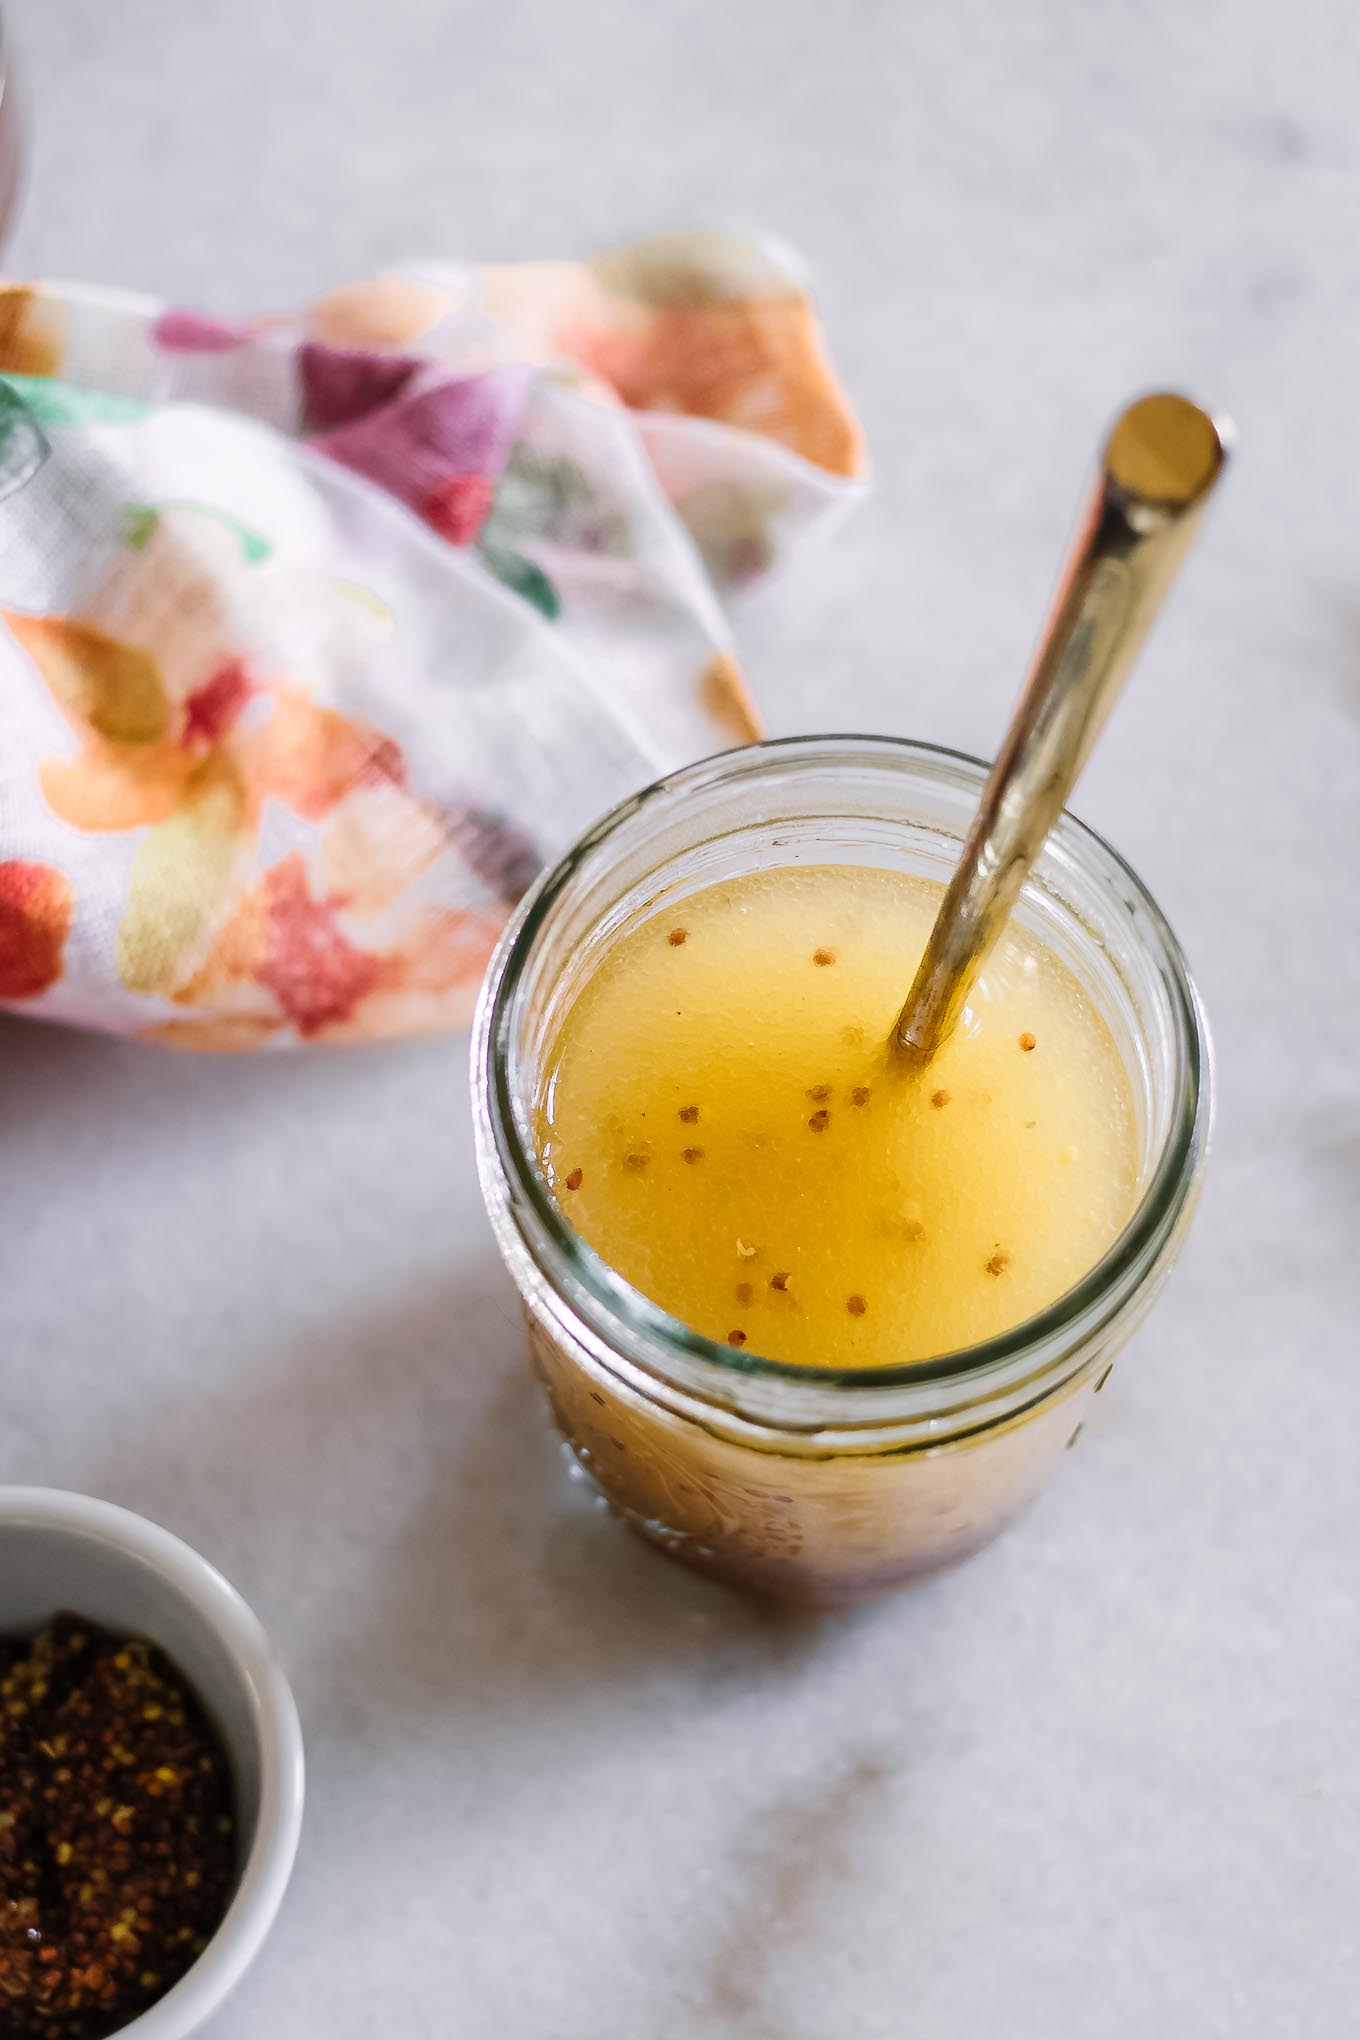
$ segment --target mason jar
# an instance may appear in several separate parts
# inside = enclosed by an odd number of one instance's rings
[[[725,1579],[794,1599],[833,1603],[868,1596],[953,1564],[991,1540],[1039,1494],[1078,1437],[1088,1406],[1163,1283],[1184,1236],[1206,1159],[1211,1105],[1209,1043],[1202,1009],[1173,933],[1137,876],[1099,836],[1065,813],[1026,883],[1015,913],[1078,979],[1105,1020],[1126,1068],[1135,1104],[1138,1173],[1134,1211],[1107,1254],[1066,1293],[1015,1328],[975,1346],[874,1370],[788,1364],[702,1337],[632,1288],[572,1229],[536,1158],[535,1107],[560,1020],[606,950],[628,929],[704,887],[748,873],[799,865],[869,865],[946,881],[956,862],[988,771],[980,761],[923,743],[837,735],[770,742],[721,755],[676,773],[622,804],[590,830],[522,902],[494,958],[474,1024],[472,1067],[479,1176],[496,1239],[521,1296],[533,1365],[562,1438],[621,1518],[670,1555]]]

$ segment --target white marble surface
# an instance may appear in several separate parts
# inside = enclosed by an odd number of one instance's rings
[[[1360,1635],[1356,1465],[1360,1186],[1360,505],[1360,20],[1348,0],[855,2],[780,0],[462,0],[13,0],[38,140],[16,266],[149,287],[225,310],[291,300],[402,253],[554,254],[659,225],[712,221],[785,232],[805,249],[880,468],[874,505],[751,622],[750,665],[777,731],[842,720],[986,749],[1016,684],[1096,430],[1125,391],[1183,379],[1237,411],[1244,450],[1197,558],[1079,801],[1142,869],[1186,939],[1217,1025],[1222,1107],[1213,1176],[1185,1263],[1046,1500],[1006,1541],[953,1577],[860,1616],[817,1625],[771,1618],[656,1561],[565,1488],[522,1370],[513,1307],[475,1198],[460,1046],[213,1064],[7,1022],[0,1029],[0,1478],[79,1485],[159,1516],[223,1565],[273,1628],[294,1674],[309,1741],[312,1798],[298,1874],[274,1940],[212,2040],[600,2040],[1147,2040],[1342,2040],[1360,1996]]]

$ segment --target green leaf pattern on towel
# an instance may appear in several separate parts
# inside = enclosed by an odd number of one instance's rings
[[[96,390],[81,389],[54,379],[6,372],[0,375],[0,385],[22,401],[33,418],[48,426],[137,423],[149,416],[155,407],[143,400]]]
[[[267,558],[273,549],[268,539],[227,512],[211,504],[184,499],[173,499],[158,504],[130,503],[124,506],[120,536],[124,544],[132,550],[142,550],[149,544],[167,510],[180,509],[210,519],[232,534],[238,543],[242,558],[248,564],[257,564]]]
[[[632,549],[628,524],[617,503],[601,496],[587,474],[572,460],[536,453],[521,443],[512,451],[481,535],[483,545],[491,549],[515,551],[524,539],[542,539],[587,552],[626,557]]]
[[[530,559],[510,549],[482,544],[478,550],[484,565],[507,587],[537,608],[546,619],[553,621],[559,616],[561,608],[560,597],[546,573]]]

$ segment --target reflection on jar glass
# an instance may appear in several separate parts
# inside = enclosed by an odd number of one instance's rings
[[[987,772],[980,763],[930,746],[846,736],[754,745],[684,770],[628,802],[589,833],[527,898],[507,932],[483,993],[471,1049],[479,1171],[495,1235],[523,1299],[533,1363],[563,1437],[619,1515],[668,1552],[714,1574],[799,1600],[842,1601],[881,1591],[959,1560],[995,1536],[1047,1484],[1120,1349],[1157,1293],[1183,1236],[1205,1160],[1210,1112],[1209,1053],[1203,1015],[1175,941],[1151,898],[1115,853],[1071,817],[1063,817],[1026,885],[1016,915],[1078,980],[1109,1028],[1130,1081],[1136,1121],[1137,1184],[1132,1215],[1104,1257],[1065,1295],[1000,1337],[935,1358],[873,1369],[792,1366],[701,1337],[624,1283],[572,1229],[537,1161],[534,1110],[562,1015],[611,943],[664,900],[667,911],[714,882],[786,866],[863,865],[943,880],[953,868]]]

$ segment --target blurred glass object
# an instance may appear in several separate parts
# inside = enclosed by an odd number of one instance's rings
[[[24,152],[21,113],[18,107],[11,37],[7,21],[0,14],[0,253],[7,247],[17,211],[22,182]]]

